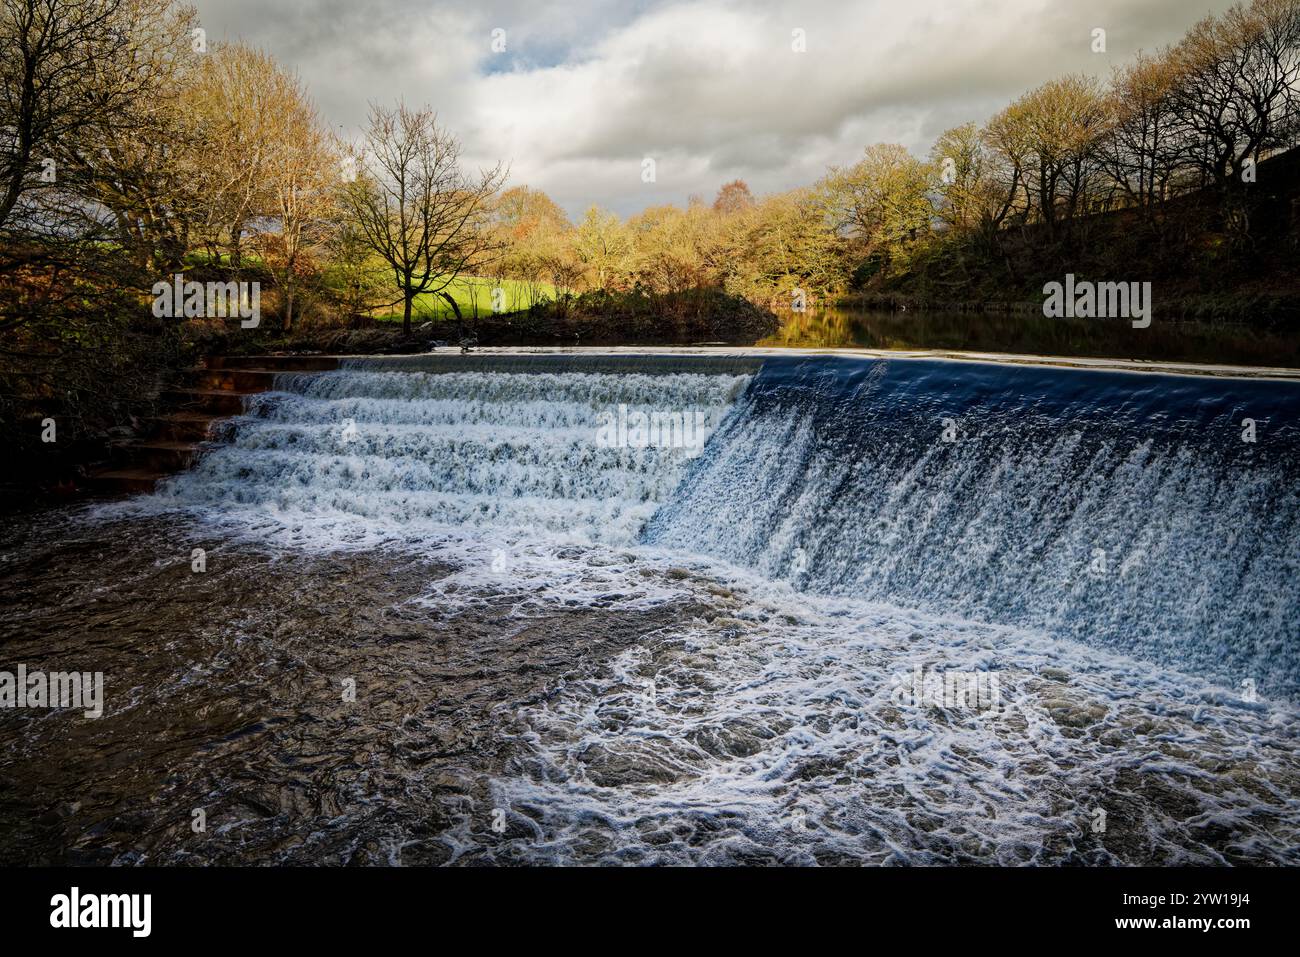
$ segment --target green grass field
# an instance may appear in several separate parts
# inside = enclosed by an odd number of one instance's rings
[[[495,285],[494,281],[475,277],[463,277],[454,281],[446,290],[454,297],[464,318],[474,318],[476,308],[478,316],[492,315],[492,291]],[[417,297],[413,305],[412,322],[439,321],[455,317],[452,308],[440,295],[427,293]],[[531,304],[526,284],[506,279],[501,284],[504,294],[504,312],[526,309]],[[402,320],[401,304],[390,307],[384,307],[374,313],[375,319],[386,322]],[[554,299],[555,289],[551,284],[537,284],[532,294]]]
[[[496,284],[492,279],[465,276],[453,281],[446,291],[452,294],[460,308],[463,318],[469,318],[492,314],[492,291]],[[504,280],[500,284],[504,292],[503,313],[526,309],[541,298],[554,299],[556,291],[552,284],[539,282],[532,285],[531,296],[528,284],[513,280]],[[438,294],[427,293],[419,295],[414,303],[412,322],[439,321],[455,317],[451,306]],[[380,322],[402,321],[402,304],[380,307],[371,313]],[[191,267],[208,264],[211,260],[204,254],[195,253],[188,256],[186,266]],[[247,250],[243,255],[244,262],[251,267],[261,267],[261,257]],[[219,258],[223,265],[228,264],[231,257],[223,254]],[[397,295],[396,289],[386,290],[386,294]],[[376,265],[375,271],[385,275],[380,267]]]

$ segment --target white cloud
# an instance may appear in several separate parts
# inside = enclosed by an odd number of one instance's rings
[[[760,2],[578,3],[548,9],[520,0],[428,4],[409,0],[302,0],[289,6],[257,0],[197,0],[208,28],[264,46],[301,73],[328,118],[349,132],[361,125],[368,100],[429,103],[465,141],[467,157],[485,164],[502,157],[512,164],[512,181],[545,189],[574,216],[594,202],[627,214],[657,202],[682,202],[692,193],[710,197],[725,180],[742,176],[760,193],[811,182],[830,164],[851,162],[871,141],[898,141],[922,155],[942,129],[969,119],[982,120],[1014,96],[1054,76],[1077,70],[1103,75],[1137,51],[1174,40],[1209,9],[1190,8],[1186,0],[943,0],[815,0],[811,3]],[[1097,56],[1090,48],[1093,27],[1107,29],[1109,53]],[[641,183],[641,158],[657,158],[657,183]],[[490,47],[492,29],[506,30],[506,53],[494,54]],[[806,32],[807,53],[791,50],[791,30]],[[1201,0],[1207,8],[1224,9],[1229,0]]]

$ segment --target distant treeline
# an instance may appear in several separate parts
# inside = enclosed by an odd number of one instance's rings
[[[545,195],[521,187],[505,193],[499,216],[510,232],[501,274],[523,281],[548,282],[560,290],[595,288],[671,291],[708,284],[775,306],[806,305],[853,290],[911,290],[933,299],[1018,298],[1068,271],[1123,271],[1113,279],[1156,279],[1170,272],[1250,271],[1262,259],[1292,255],[1295,241],[1293,164],[1257,164],[1296,145],[1300,133],[1300,0],[1259,0],[1198,22],[1174,47],[1140,55],[1105,82],[1079,74],[1056,79],[1025,94],[983,124],[968,123],[942,133],[924,160],[897,144],[872,144],[855,164],[833,169],[812,186],[757,200],[740,180],[723,186],[710,206],[694,199],[687,208],[655,207],[624,221],[595,207],[574,227]]]

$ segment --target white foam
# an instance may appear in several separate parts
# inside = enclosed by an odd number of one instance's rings
[[[189,471],[162,484],[156,494],[104,510],[112,515],[186,511],[234,532],[252,530],[295,547],[367,547],[398,542],[431,544],[457,538],[470,528],[493,528],[566,542],[635,543],[648,519],[679,483],[685,468],[749,382],[747,376],[688,374],[646,375],[378,372],[347,370],[327,373],[279,375],[274,392],[252,396],[246,413],[226,425],[232,444],[214,450]],[[602,444],[601,425],[620,408],[688,417],[693,427],[665,437],[665,447],[621,447]]]
[[[496,860],[589,862],[592,835],[608,843],[603,862],[719,864],[763,859],[804,864],[841,858],[874,863],[941,863],[964,859],[1011,864],[1035,862],[1121,863],[1134,851],[1109,850],[1091,834],[1097,808],[1107,808],[1113,830],[1137,831],[1129,841],[1144,859],[1176,863],[1223,863],[1220,855],[1189,836],[1178,813],[1126,802],[1122,775],[1160,783],[1210,819],[1234,821],[1256,859],[1294,862],[1300,831],[1292,805],[1296,771],[1288,754],[1299,725],[1294,709],[1275,703],[1242,704],[1238,696],[1186,676],[1040,634],[924,615],[850,600],[814,598],[719,565],[700,580],[727,580],[737,589],[736,619],[660,631],[620,655],[610,670],[566,682],[561,693],[512,717],[518,741],[534,753],[493,784],[494,800],[536,835],[491,851]],[[896,676],[917,669],[997,674],[1003,703],[992,712],[895,706]],[[1271,828],[1252,822],[1252,816],[1283,818]],[[455,837],[465,847],[477,843],[468,830]],[[1250,775],[1250,787],[1235,784],[1237,769]],[[1124,820],[1124,812],[1140,808],[1143,820]]]
[[[684,626],[665,624],[608,663],[563,679],[541,703],[499,715],[520,755],[490,789],[525,838],[504,840],[489,832],[483,815],[469,816],[442,837],[455,853],[503,860],[704,863],[769,860],[801,864],[842,858],[877,863],[1125,861],[1134,847],[1149,861],[1221,864],[1195,827],[1213,821],[1233,832],[1231,846],[1252,859],[1297,864],[1296,711],[1284,702],[1243,702],[1238,690],[1030,629],[1009,628],[840,596],[804,594],[811,573],[836,574],[834,550],[816,570],[793,573],[792,555],[837,530],[810,524],[821,491],[850,480],[878,498],[864,520],[880,545],[878,563],[840,555],[852,583],[889,580],[942,521],[942,508],[924,494],[923,464],[888,482],[818,453],[818,436],[799,416],[770,421],[725,448],[711,464],[712,492],[677,517],[699,537],[674,548],[639,545],[644,525],[678,488],[692,460],[686,450],[597,449],[595,412],[619,404],[704,410],[710,430],[725,429],[746,376],[447,373],[349,371],[285,377],[234,423],[234,441],[153,495],[100,511],[104,515],[181,512],[228,533],[303,549],[402,547],[452,568],[429,586],[425,602],[445,608],[503,604],[519,615],[598,607],[637,610],[690,602],[711,612]],[[1004,702],[997,714],[895,706],[894,678],[917,669],[996,673]],[[1007,459],[986,494],[993,498],[948,551],[1013,543],[1019,530],[1009,505],[1024,483],[1062,480]],[[1128,510],[1145,496],[1207,494],[1197,475],[1165,489],[1143,466],[1140,446],[1119,467],[1141,492],[1114,507]],[[1125,838],[1106,844],[1089,830],[1099,806]],[[1154,526],[1132,544],[1158,562]],[[1167,809],[1140,789],[1145,785],[1176,796]],[[1053,451],[1067,460],[1073,439],[1065,434]],[[954,496],[963,488],[960,461],[951,474]],[[1066,529],[1064,550],[1085,531]],[[744,473],[763,481],[725,483]],[[1058,555],[1044,574],[1063,571]],[[795,475],[787,463],[811,462]]]

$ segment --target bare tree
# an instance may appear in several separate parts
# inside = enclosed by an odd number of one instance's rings
[[[724,184],[719,190],[712,205],[714,211],[724,215],[729,215],[753,208],[755,204],[755,200],[747,183],[741,179],[737,179]]]
[[[297,80],[279,67],[268,53],[238,43],[215,48],[203,58],[184,92],[183,108],[201,145],[186,158],[198,198],[193,219],[194,244],[206,247],[210,257],[228,251],[232,267],[241,267],[243,234],[249,222],[271,211],[277,203],[272,188],[274,153],[284,143],[286,130],[293,125],[299,104],[305,97]]]
[[[1102,138],[1100,155],[1103,168],[1133,204],[1151,212],[1168,197],[1174,177],[1187,158],[1187,141],[1179,133],[1171,95],[1178,78],[1169,57],[1140,54],[1136,61],[1116,73],[1112,82],[1113,120]]]
[[[929,225],[932,209],[928,196],[929,186],[927,168],[902,146],[894,144],[877,144],[867,148],[860,162],[846,168],[833,167],[820,185],[827,215],[836,228],[859,244],[867,257],[879,257],[886,265],[900,254],[905,244],[915,239]]]
[[[632,254],[631,236],[621,220],[613,214],[592,205],[573,237],[573,250],[581,270],[589,274],[590,287],[596,289],[608,289],[624,278],[628,270]],[[557,280],[557,288],[562,284]]]
[[[1194,154],[1208,182],[1219,184],[1239,183],[1244,168],[1262,152],[1290,145],[1295,134],[1300,102],[1300,5],[1293,0],[1257,0],[1248,7],[1233,6],[1220,18],[1208,17],[1197,24],[1170,54],[1180,77],[1172,92],[1173,109],[1200,146]]]
[[[1022,122],[1017,105],[1012,104],[991,118],[980,135],[992,154],[991,175],[997,187],[999,199],[993,219],[996,228],[1000,228],[1006,222],[1025,224],[1033,212],[1032,169],[1035,160],[1026,125]]]
[[[123,68],[131,55],[131,32],[126,28],[134,5],[127,0],[0,0],[0,228],[8,224],[24,194],[58,184],[57,149],[78,139],[87,126],[111,116],[147,84],[149,78]]]
[[[6,277],[0,302],[0,329],[75,312],[93,278],[115,291],[141,288],[147,278],[142,268],[151,258],[142,247],[157,248],[165,230],[150,227],[163,221],[174,235],[182,233],[173,202],[161,200],[170,178],[158,169],[145,170],[127,159],[165,150],[175,153],[177,138],[157,135],[164,116],[173,118],[174,82],[188,59],[193,11],[166,0],[97,0],[93,3],[58,0],[0,0],[0,232],[0,273]],[[142,185],[150,201],[139,203],[126,196]],[[131,238],[148,234],[148,244],[133,243]],[[184,245],[175,242],[169,247],[178,256]]]
[[[190,246],[190,229],[195,209],[204,199],[200,183],[193,174],[196,156],[202,156],[203,139],[182,99],[204,54],[192,40],[197,20],[192,8],[175,6],[170,0],[123,0],[121,29],[129,35],[129,61],[114,67],[143,85],[137,94],[120,101],[114,110],[98,111],[77,139],[58,145],[59,166],[68,178],[69,187],[90,209],[106,211],[117,243],[139,265],[165,274],[180,265]],[[105,83],[121,82],[107,77]]]
[[[460,167],[460,144],[451,133],[439,127],[431,109],[412,110],[401,104],[394,111],[373,105],[356,180],[342,191],[345,207],[377,254],[388,264],[403,305],[403,330],[409,333],[414,299],[425,292],[440,295],[460,319],[459,305],[446,289],[457,277],[487,265],[499,246],[488,223],[492,200],[506,178],[502,164],[471,178]]]

